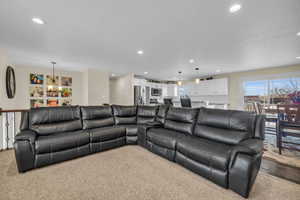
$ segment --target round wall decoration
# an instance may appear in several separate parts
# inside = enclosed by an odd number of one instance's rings
[[[15,74],[14,69],[10,66],[8,66],[6,70],[6,89],[7,97],[10,99],[14,98],[16,91],[16,85]]]

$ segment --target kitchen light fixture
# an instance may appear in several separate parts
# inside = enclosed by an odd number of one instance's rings
[[[113,77],[115,77],[115,74],[113,73],[110,75]]]
[[[300,56],[299,56],[297,57],[296,58],[296,59],[300,59]]]
[[[182,86],[183,82],[182,84],[182,78],[181,77],[182,71],[178,71],[178,75],[179,73],[178,77],[178,81],[177,82],[178,86]]]
[[[240,10],[242,6],[239,4],[234,4],[230,7],[229,11],[232,13],[234,13]]]
[[[198,78],[195,79],[196,84],[199,84],[200,83],[200,79]],[[195,69],[197,73],[197,77],[198,75],[199,68],[197,66]]]
[[[138,49],[137,54],[142,55],[144,54],[143,50],[139,50]]]
[[[298,31],[297,36],[300,36],[300,32],[299,33]]]
[[[145,75],[149,74],[147,73],[149,72],[144,72]]]
[[[194,59],[190,59],[189,61],[190,63],[194,63],[195,62]]]
[[[36,17],[35,17],[31,19],[33,20],[32,21],[37,24],[42,25],[46,23],[41,19]]]

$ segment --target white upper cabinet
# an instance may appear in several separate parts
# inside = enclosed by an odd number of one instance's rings
[[[220,79],[216,79],[201,81],[197,84],[192,82],[184,85],[185,94],[186,94],[192,97],[193,96],[207,96],[212,95],[210,96],[221,95],[228,95],[228,79],[226,78],[222,78]]]

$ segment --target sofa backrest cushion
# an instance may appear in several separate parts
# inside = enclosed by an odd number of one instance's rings
[[[29,112],[29,128],[37,133],[37,134],[42,135],[47,135],[60,132],[64,132],[77,130],[82,129],[82,124],[81,119],[80,110],[79,106],[68,106],[64,107],[59,107],[37,108],[32,108]]]
[[[114,123],[114,118],[112,113],[112,109],[111,106],[82,106],[81,109],[83,125],[83,129],[100,128],[100,127],[113,126],[115,122]]]
[[[137,123],[139,124],[143,124],[151,122],[154,122],[155,120],[158,109],[158,106],[138,106],[137,111]]]
[[[198,111],[198,109],[186,108],[170,107],[167,113],[166,120],[164,126],[165,128],[173,130],[180,132],[186,133],[192,135],[192,134]]]
[[[165,120],[169,107],[168,105],[160,105],[158,109],[158,112],[156,117],[156,121],[157,121],[163,124],[165,123]]]
[[[252,138],[254,135],[255,127],[255,123],[256,115],[251,113],[242,111],[227,110],[215,109],[201,108],[199,112],[197,121],[194,132],[194,135],[205,138],[229,144],[237,144],[245,139]]]
[[[136,124],[137,120],[137,116],[136,118],[137,112],[137,107],[135,106],[129,106],[113,105],[112,108],[113,108],[113,112],[115,120],[115,124],[118,125],[132,124]]]

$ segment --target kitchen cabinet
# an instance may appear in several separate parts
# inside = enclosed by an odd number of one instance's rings
[[[228,95],[228,79],[226,78],[222,78],[220,79],[216,79],[201,81],[197,84],[193,82],[183,85],[181,89],[181,94],[182,92],[183,89],[185,94],[192,97],[193,96],[207,96],[224,95]]]

